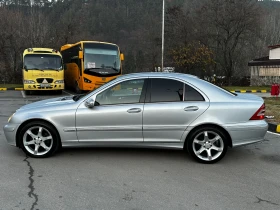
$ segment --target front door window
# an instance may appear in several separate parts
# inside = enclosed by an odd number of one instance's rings
[[[122,82],[108,89],[97,95],[96,100],[96,104],[99,105],[103,105],[124,104],[140,103],[141,94],[143,93],[144,79],[134,79],[136,80],[131,80]]]

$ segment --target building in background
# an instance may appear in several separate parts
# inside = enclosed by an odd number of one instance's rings
[[[250,70],[250,85],[253,86],[266,85],[270,85],[274,83],[280,83],[280,45],[278,45],[268,46],[269,50],[269,56],[259,58],[249,61],[248,65]]]
[[[175,72],[175,67],[163,67],[163,71],[161,71],[161,67],[155,67],[155,72]]]

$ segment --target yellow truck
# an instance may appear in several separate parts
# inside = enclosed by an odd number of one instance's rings
[[[30,95],[31,91],[42,90],[48,90],[48,91],[52,90],[61,93],[64,88],[64,71],[61,53],[55,49],[47,48],[29,48],[24,50],[23,55],[23,85],[26,95]]]

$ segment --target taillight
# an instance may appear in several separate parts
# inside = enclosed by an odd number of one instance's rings
[[[251,120],[263,120],[265,117],[265,104],[263,104],[257,111],[250,119]]]

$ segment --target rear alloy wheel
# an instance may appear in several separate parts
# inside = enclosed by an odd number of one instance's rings
[[[46,123],[36,121],[38,122],[31,122],[26,125],[21,131],[19,135],[20,141],[20,145],[22,149],[27,155],[32,157],[39,158],[47,157],[51,155],[58,150],[59,146],[59,137],[56,131],[53,127]]]
[[[226,136],[221,130],[214,127],[206,127],[198,129],[187,139],[187,149],[189,153],[193,156],[193,158],[199,162],[204,163],[213,163],[217,162],[223,158],[227,151],[227,147],[228,147]]]

